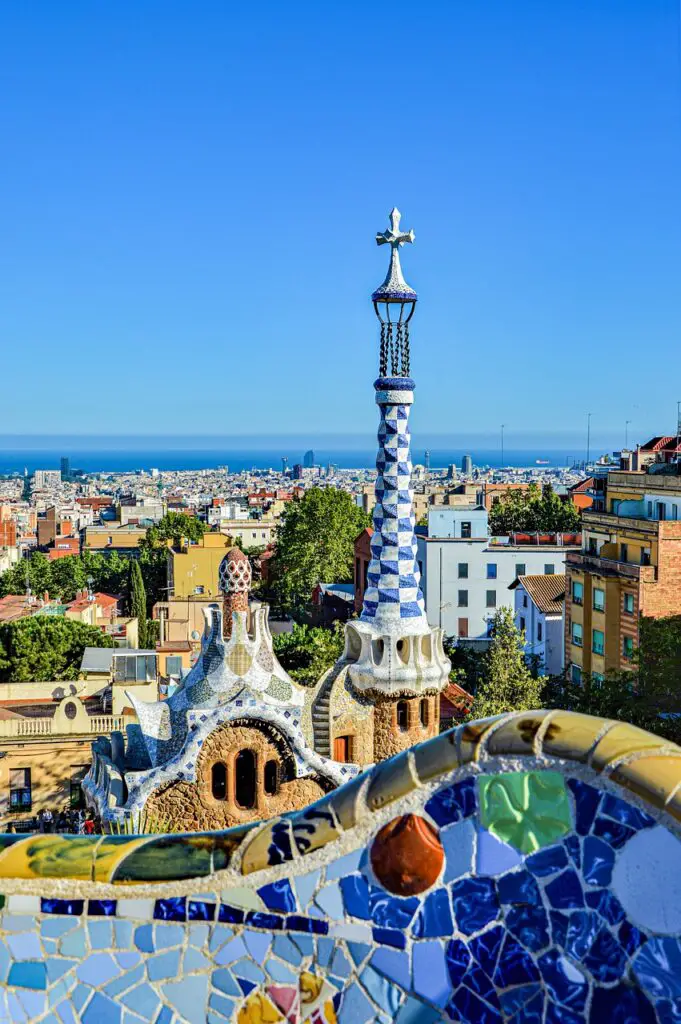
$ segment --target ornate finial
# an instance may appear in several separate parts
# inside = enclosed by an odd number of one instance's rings
[[[391,228],[386,231],[377,233],[376,238],[377,245],[389,244],[394,248],[402,245],[406,242],[413,243],[415,238],[413,230],[406,232],[400,232],[399,227],[401,216],[401,212],[394,206],[390,214]]]
[[[390,213],[391,226],[387,231],[376,233],[376,241],[378,245],[389,244],[391,248],[391,260],[387,275],[383,283],[372,295],[373,303],[388,302],[415,302],[417,298],[416,292],[407,284],[403,276],[399,256],[399,248],[406,243],[413,243],[415,236],[413,230],[406,232],[401,232],[399,228],[401,217],[400,211],[395,206]]]

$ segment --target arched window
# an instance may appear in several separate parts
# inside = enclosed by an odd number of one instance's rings
[[[397,702],[396,716],[398,729],[403,732],[408,730],[408,704],[406,700],[402,700]]]
[[[419,709],[421,726],[425,728],[428,726],[429,720],[429,709],[428,702],[427,698],[422,698],[420,702],[420,707]]]
[[[217,800],[227,800],[227,770],[225,764],[220,762],[213,763],[211,774],[211,789],[213,798]]]
[[[264,772],[264,789],[266,794],[271,795],[276,795],[279,787],[278,768],[278,764],[276,760],[272,759],[266,762]]]
[[[235,799],[238,806],[243,809],[250,809],[254,807],[256,802],[256,757],[254,752],[250,750],[242,750],[235,758]]]

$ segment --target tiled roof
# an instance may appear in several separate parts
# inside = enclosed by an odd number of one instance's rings
[[[558,613],[565,594],[565,574],[549,574],[547,575],[520,575],[515,584],[521,584],[539,610],[544,613]]]

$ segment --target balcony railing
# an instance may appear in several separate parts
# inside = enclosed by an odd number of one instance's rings
[[[641,565],[637,563],[625,562],[614,559],[604,558],[589,553],[567,552],[566,557],[566,566],[602,574],[623,576],[635,580],[645,582],[655,582],[657,578],[657,567]]]
[[[125,731],[126,719],[121,715],[99,715],[88,718],[88,728],[84,730],[77,726],[59,730],[54,728],[53,718],[40,718],[10,719],[0,721],[0,738],[26,738],[76,734],[103,735],[116,731]]]

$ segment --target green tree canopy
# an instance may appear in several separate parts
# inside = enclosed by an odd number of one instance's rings
[[[536,484],[530,484],[528,491],[514,490],[510,489],[494,500],[489,515],[489,531],[494,536],[503,536],[515,532],[575,532],[581,528],[581,511],[571,502],[563,499],[555,493],[550,485],[546,485],[541,491]]]
[[[113,639],[95,627],[64,618],[39,614],[35,616],[5,623],[0,626],[0,681],[12,682],[66,680],[77,678],[84,650],[87,646],[102,647],[114,647]]]
[[[146,531],[146,537],[143,543],[143,547],[154,547],[165,546],[169,540],[176,546],[185,538],[193,542],[200,541],[207,529],[206,524],[194,516],[187,513],[171,511],[162,517],[160,521]]]
[[[525,711],[543,707],[544,678],[533,678],[524,656],[524,635],[515,625],[512,611],[508,608],[499,608],[492,619],[492,638],[488,651],[484,654],[481,678],[476,691],[471,717],[477,719],[512,711]]]
[[[333,629],[295,624],[292,632],[273,635],[274,650],[281,664],[294,680],[305,686],[314,686],[325,671],[333,665],[343,653],[344,645],[344,629],[342,623],[336,623]]]
[[[147,644],[147,602],[146,593],[139,562],[135,560],[130,562],[130,615],[138,619],[138,644],[141,649],[145,649]]]
[[[293,609],[309,603],[314,587],[320,582],[343,582],[352,579],[353,570],[354,540],[362,530],[371,523],[367,514],[357,506],[349,493],[333,488],[311,488],[302,498],[289,503],[282,517],[273,564],[273,587],[277,598],[284,608]]]

